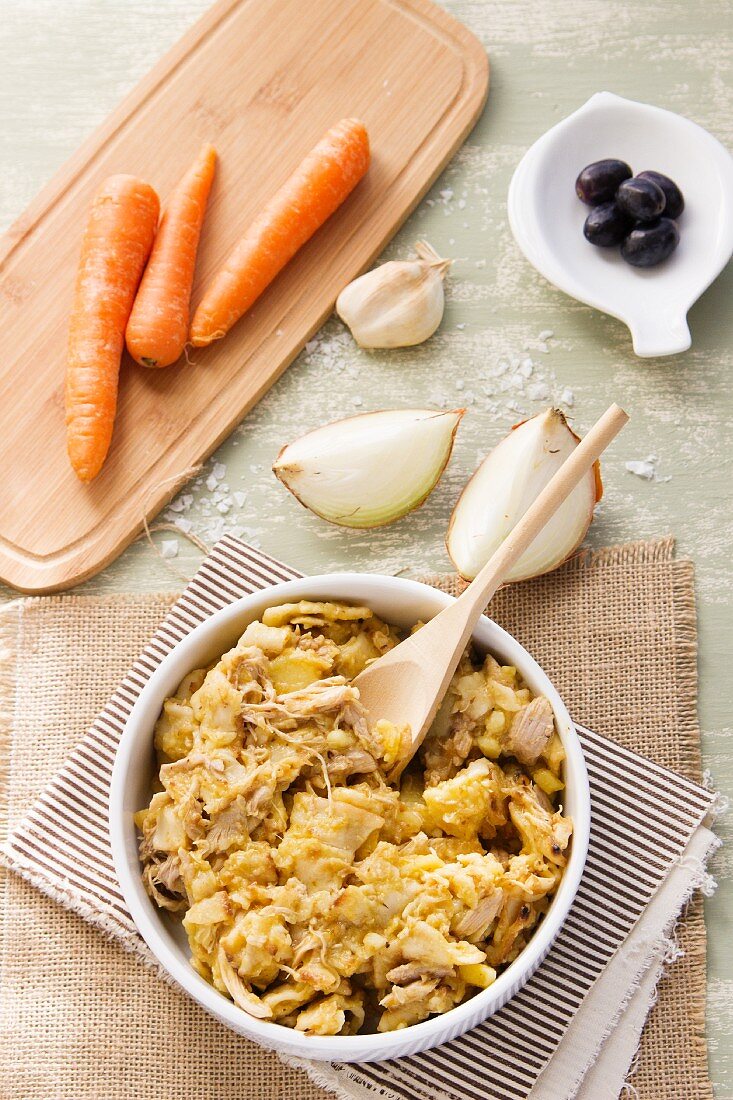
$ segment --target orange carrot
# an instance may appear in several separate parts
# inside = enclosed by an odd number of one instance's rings
[[[207,289],[194,315],[190,337],[193,346],[205,346],[222,337],[249,308],[300,248],[337,209],[364,175],[369,165],[369,138],[362,122],[352,119],[344,119],[329,130],[251,224]]]
[[[142,279],[126,329],[126,343],[130,355],[143,366],[162,368],[174,363],[183,353],[188,334],[190,301],[197,251],[208,198],[215,172],[216,150],[207,144],[173,192],[164,211],[149,260]]]
[[[144,181],[128,175],[116,175],[107,179],[94,198],[83,240],[76,285],[75,299],[70,321],[66,383],[67,448],[72,467],[83,482],[91,481],[102,467],[110,444],[116,408],[119,370],[126,326],[140,279],[153,243],[159,212],[159,200],[154,190]]]

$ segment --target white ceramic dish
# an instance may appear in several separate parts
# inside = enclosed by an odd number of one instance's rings
[[[547,132],[528,150],[515,171],[508,193],[508,218],[519,248],[546,279],[568,294],[625,322],[631,331],[634,351],[640,357],[670,355],[690,348],[691,338],[686,318],[691,306],[722,270],[733,253],[733,160],[724,147],[702,127],[672,112],[603,92],[594,95],[577,111]],[[582,231],[589,209],[576,197],[574,184],[579,171],[589,163],[609,157],[624,159],[636,173],[652,168],[673,178],[685,196],[685,209],[679,220],[680,244],[668,261],[644,271],[624,263],[617,249],[600,249],[586,242]]]
[[[209,618],[176,646],[151,677],[133,709],[120,742],[113,773],[110,803],[110,830],[116,870],[127,905],[142,936],[162,966],[187,993],[229,1028],[265,1046],[292,1056],[341,1061],[375,1061],[403,1056],[438,1045],[468,1030],[500,1008],[529,979],[544,958],[563,923],[577,891],[586,856],[590,823],[590,800],[587,774],[580,744],[566,708],[547,676],[517,641],[487,618],[482,618],[473,636],[480,649],[492,651],[500,660],[517,666],[531,689],[549,697],[567,756],[565,809],[575,821],[571,851],[564,877],[545,917],[520,957],[500,975],[494,985],[443,1015],[393,1033],[347,1037],[307,1037],[288,1028],[247,1015],[195,973],[190,964],[186,937],[180,925],[156,908],[142,886],[133,813],[149,802],[151,781],[155,768],[151,733],[164,701],[188,671],[210,662],[233,645],[248,624],[270,605],[301,598],[331,599],[365,603],[390,622],[405,628],[434,615],[453,598],[419,583],[405,579],[363,574],[336,574],[295,580],[272,587],[235,602]]]

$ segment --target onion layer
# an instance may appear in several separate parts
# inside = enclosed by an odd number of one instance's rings
[[[316,429],[283,448],[273,466],[273,472],[305,507],[332,523],[350,528],[369,528],[390,524],[420,505],[436,485],[450,457],[456,430],[465,409],[442,412],[423,409],[381,411],[340,420]]]
[[[515,427],[482,462],[464,489],[451,516],[446,542],[449,555],[461,575],[472,580],[506,537],[579,442],[579,437],[570,429],[561,410],[549,408]],[[593,517],[593,510],[602,493],[599,466],[597,462],[594,470],[578,485],[521,557],[507,577],[511,581],[526,579],[553,570],[569,557],[583,540]]]

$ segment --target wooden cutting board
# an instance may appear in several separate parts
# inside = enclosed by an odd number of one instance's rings
[[[40,593],[71,586],[102,568],[136,536],[145,517],[155,514],[273,383],[329,314],[339,290],[376,257],[470,131],[482,108],[488,88],[488,62],[480,42],[444,11],[423,0],[220,0],[153,70],[32,203],[0,244],[0,579],[25,592]],[[148,179],[164,199],[203,142],[214,142],[221,157],[200,249],[194,300],[247,224],[327,129],[345,115],[365,120],[374,154],[367,177],[223,341],[192,353],[192,361],[161,371],[144,370],[126,356],[122,364],[117,422],[107,465],[91,485],[80,484],[66,457],[63,397],[67,326],[82,232],[92,194],[108,174],[128,171]]]

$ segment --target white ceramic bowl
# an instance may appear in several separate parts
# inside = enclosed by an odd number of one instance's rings
[[[582,107],[541,136],[524,155],[513,176],[508,195],[508,215],[514,237],[527,258],[545,278],[566,293],[625,322],[631,330],[634,350],[639,357],[670,355],[690,348],[691,338],[686,317],[691,306],[720,272],[733,253],[733,160],[724,147],[703,128],[676,113],[604,92],[593,95]],[[607,158],[624,159],[635,172],[654,169],[674,179],[685,197],[685,209],[679,220],[680,242],[672,256],[659,266],[648,269],[635,268],[624,262],[616,248],[598,248],[585,241],[582,227],[590,209],[575,196],[575,178],[588,163]]]
[[[418,619],[428,619],[452,601],[452,597],[412,580],[375,575],[337,574],[300,579],[280,584],[239,600],[210,617],[181,641],[162,662],[137,700],[121,739],[113,772],[110,805],[110,829],[116,871],[127,904],[137,926],[154,955],[174,980],[195,1000],[228,1027],[262,1045],[292,1056],[339,1061],[375,1061],[403,1056],[435,1046],[465,1032],[499,1009],[529,979],[546,955],[567,914],[577,890],[586,856],[590,823],[590,800],[587,774],[580,744],[565,706],[547,676],[517,641],[486,617],[481,619],[473,636],[478,648],[494,653],[501,662],[516,665],[532,691],[545,694],[551,702],[567,756],[565,808],[575,823],[567,869],[548,911],[523,953],[499,976],[494,985],[446,1013],[397,1032],[346,1037],[307,1037],[286,1027],[249,1016],[197,975],[189,963],[188,945],[181,925],[156,907],[143,889],[133,813],[149,802],[151,780],[155,771],[152,732],[164,700],[189,670],[209,663],[233,645],[247,626],[269,606],[301,598],[342,600],[367,604],[384,619],[400,627],[411,627]]]

